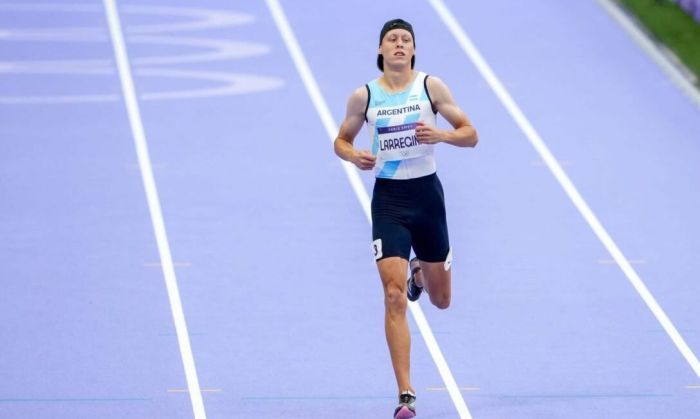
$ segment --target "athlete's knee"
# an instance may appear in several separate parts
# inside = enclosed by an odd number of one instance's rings
[[[385,304],[386,308],[392,312],[405,312],[407,306],[407,302],[406,291],[402,287],[394,285],[390,285],[386,287],[385,294]]]
[[[446,309],[450,306],[451,300],[450,295],[434,296],[431,295],[430,298],[432,304],[436,307],[440,309]]]

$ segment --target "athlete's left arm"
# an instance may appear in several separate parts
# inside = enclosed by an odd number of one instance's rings
[[[427,86],[432,102],[439,114],[443,116],[452,126],[454,130],[442,130],[432,126],[419,122],[416,129],[416,136],[420,143],[431,144],[442,142],[462,147],[474,147],[478,141],[478,134],[465,114],[455,102],[450,91],[444,82],[438,78],[431,76],[427,80]]]

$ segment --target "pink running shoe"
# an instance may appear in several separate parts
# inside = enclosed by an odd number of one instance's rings
[[[399,399],[399,404],[395,410],[394,415],[394,419],[405,419],[414,418],[416,415],[416,411],[415,406],[416,398],[415,394],[407,390],[401,393]]]

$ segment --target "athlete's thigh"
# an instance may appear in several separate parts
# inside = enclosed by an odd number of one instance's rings
[[[444,262],[448,255],[450,249],[443,192],[439,179],[435,177],[434,181],[430,186],[426,187],[419,206],[411,225],[412,245],[415,253],[419,260],[429,262]]]
[[[377,261],[377,266],[384,288],[395,287],[405,293],[406,280],[408,267],[408,260],[401,257],[394,256],[381,259],[382,260]]]
[[[449,263],[444,262],[430,262],[420,261],[421,271],[423,273],[424,283],[428,287],[427,290],[431,298],[441,297],[442,298],[450,298],[451,294],[451,267]]]

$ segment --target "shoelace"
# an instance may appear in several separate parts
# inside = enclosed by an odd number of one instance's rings
[[[412,405],[415,402],[416,398],[412,393],[408,392],[402,392],[404,393],[400,394],[399,402],[402,404]]]

